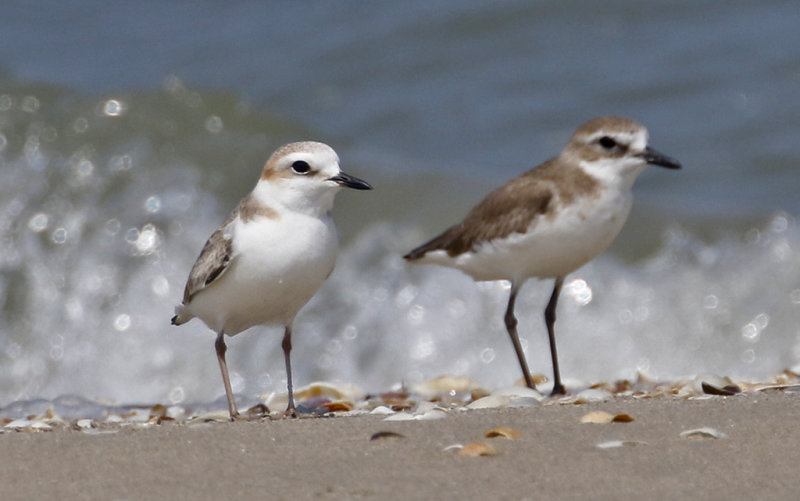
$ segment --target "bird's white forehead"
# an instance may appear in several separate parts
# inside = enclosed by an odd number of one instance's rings
[[[297,159],[317,159],[317,161],[324,163],[338,163],[339,159],[335,151],[329,145],[319,142],[310,141],[290,143],[280,147],[271,155],[270,160],[274,159],[277,161],[288,158]]]

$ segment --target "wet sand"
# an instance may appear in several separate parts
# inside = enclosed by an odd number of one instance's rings
[[[66,429],[34,433],[6,432],[0,436],[0,500],[40,499],[392,499],[725,499],[800,500],[800,428],[798,424],[800,392],[767,391],[699,400],[617,398],[603,403],[450,412],[440,420],[387,422],[383,416],[371,415],[250,422],[166,423],[145,429],[126,427],[95,435]],[[579,419],[592,410],[630,414],[634,422],[584,425]],[[497,451],[495,456],[467,457],[445,447],[484,441]],[[707,426],[725,434],[720,438],[681,438],[681,432]],[[503,425],[519,431],[517,440],[483,437],[486,431]],[[403,436],[369,440],[376,432],[389,431]],[[629,445],[602,449],[597,444],[621,440]]]

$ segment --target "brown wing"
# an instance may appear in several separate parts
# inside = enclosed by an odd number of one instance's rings
[[[212,234],[205,244],[190,273],[184,292],[183,303],[187,304],[195,294],[206,287],[223,274],[231,261],[233,253],[232,242],[232,237],[229,233],[231,225],[236,215],[235,211],[224,224]]]
[[[409,260],[415,260],[434,250],[445,250],[449,256],[455,256],[473,249],[477,243],[505,237],[514,232],[524,232],[536,216],[544,214],[549,210],[554,193],[551,183],[541,183],[534,169],[493,191],[479,204],[473,208],[462,222],[451,227],[437,237],[413,250],[404,257]]]

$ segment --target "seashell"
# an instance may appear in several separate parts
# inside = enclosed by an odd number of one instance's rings
[[[474,401],[481,398],[488,396],[490,393],[489,391],[483,388],[476,388],[471,391],[469,397],[470,395],[469,401]]]
[[[308,385],[298,388],[294,390],[294,398],[296,402],[302,402],[317,397],[327,398],[330,401],[339,401],[356,402],[364,400],[366,393],[357,386],[345,384],[337,384],[322,382],[314,382]],[[288,394],[274,392],[267,395],[262,395],[262,398],[270,409],[276,409],[285,408],[288,404]]]
[[[496,451],[492,446],[484,442],[473,442],[464,445],[457,453],[460,456],[468,456],[472,457],[485,456],[496,456]]]
[[[53,427],[43,421],[35,421],[28,419],[18,419],[10,422],[5,425],[4,428],[11,429],[21,432],[30,432],[51,431]]]
[[[34,421],[27,419],[17,419],[5,424],[5,428],[16,429],[21,429],[30,427]]]
[[[384,406],[378,406],[368,413],[371,413],[369,414],[388,415],[395,414],[395,411],[388,407]]]
[[[52,430],[52,426],[47,423],[43,421],[36,421],[31,424],[31,428],[35,431],[50,431]]]
[[[635,446],[646,445],[648,444],[642,441],[628,440],[611,440],[596,444],[596,447],[603,450],[610,449]]]
[[[489,395],[489,396],[481,398],[472,402],[466,406],[469,409],[480,409],[499,408],[506,407],[512,401],[511,397],[500,395]]]
[[[75,422],[75,426],[79,429],[84,430],[86,429],[97,428],[97,422],[91,419],[80,419]]]
[[[353,403],[345,401],[337,401],[331,402],[323,406],[328,409],[329,412],[348,412],[353,410],[355,406]]]
[[[741,389],[736,385],[732,383],[723,387],[718,387],[706,382],[702,382],[701,386],[703,393],[711,395],[731,396],[736,394],[741,393]]]
[[[622,423],[633,422],[634,418],[628,414],[624,413],[619,413],[615,415],[614,416],[612,421],[615,422]]]
[[[603,411],[593,411],[586,414],[580,418],[580,423],[606,424],[612,422],[614,418],[613,414]]]
[[[532,379],[537,388],[547,385],[550,381],[546,375],[540,373],[531,374]],[[515,381],[515,386],[523,387],[527,388],[527,384],[524,378],[521,378]],[[552,387],[552,383],[550,386]]]
[[[405,436],[399,433],[391,431],[380,431],[375,433],[371,436],[369,440],[372,441],[380,439],[395,438],[405,438]]]
[[[384,421],[411,421],[416,420],[420,421],[425,420],[433,420],[442,419],[447,416],[447,412],[444,409],[438,408],[427,410],[428,411],[411,413],[407,412],[399,412],[385,418]]]
[[[150,417],[158,416],[159,417],[163,417],[167,415],[167,407],[161,404],[157,404],[150,408]]]
[[[56,414],[48,413],[46,415],[45,422],[52,426],[65,427],[69,427],[70,423],[69,421]]]
[[[714,439],[725,438],[726,434],[714,428],[708,427],[703,427],[701,428],[686,430],[680,433],[681,438],[695,439],[702,438],[712,438]]]
[[[519,432],[515,429],[505,426],[497,427],[489,430],[485,433],[485,437],[488,438],[503,437],[511,440],[515,440],[519,438]]]
[[[730,395],[741,392],[740,388],[732,382],[730,378],[717,376],[712,374],[700,374],[688,382],[684,381],[679,383],[677,394],[680,397],[687,398],[698,397],[708,395]]]
[[[382,393],[374,397],[366,397],[372,401],[370,401],[371,405],[380,405],[380,403],[394,411],[411,410],[416,402],[409,399],[409,394],[404,391],[390,391],[388,392]]]

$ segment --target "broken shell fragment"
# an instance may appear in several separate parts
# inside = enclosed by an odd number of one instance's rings
[[[735,395],[741,392],[741,390],[738,386],[734,384],[730,384],[723,387],[719,387],[706,382],[702,382],[701,387],[704,393],[711,395],[730,396]]]
[[[643,445],[647,445],[647,443],[645,442],[633,440],[611,440],[596,444],[596,447],[602,450]]]
[[[381,439],[394,438],[405,438],[405,436],[399,433],[391,431],[380,431],[375,433],[370,437],[370,441]]]
[[[621,423],[634,421],[633,417],[624,413],[620,413],[613,415],[604,411],[593,411],[586,414],[580,418],[580,422],[582,423],[605,424],[613,422],[617,422]]]
[[[162,404],[157,404],[151,407],[149,416],[150,418],[155,417],[163,417],[167,415],[167,407]]]
[[[485,437],[488,438],[503,437],[511,440],[515,440],[519,438],[519,433],[517,430],[510,427],[503,426],[501,427],[497,427],[489,430],[485,433]]]
[[[703,427],[701,428],[686,430],[680,433],[681,438],[695,439],[710,438],[717,439],[726,437],[726,434],[714,428],[708,427]]]
[[[580,418],[580,422],[583,423],[604,424],[612,422],[614,417],[613,415],[607,412],[603,411],[593,411],[586,414]]]
[[[617,413],[613,418],[612,422],[618,422],[623,423],[630,422],[634,421],[634,418],[628,414],[624,413]]]
[[[462,444],[456,443],[457,444],[452,444],[443,448],[442,452],[448,453],[447,452],[457,451],[461,450],[464,446]]]
[[[264,403],[259,403],[251,407],[245,411],[245,415],[250,419],[255,418],[266,416],[270,414],[270,410]]]
[[[457,454],[461,456],[468,456],[472,457],[483,456],[495,456],[496,452],[494,448],[490,445],[486,443],[482,442],[473,442],[464,445],[458,452]]]

